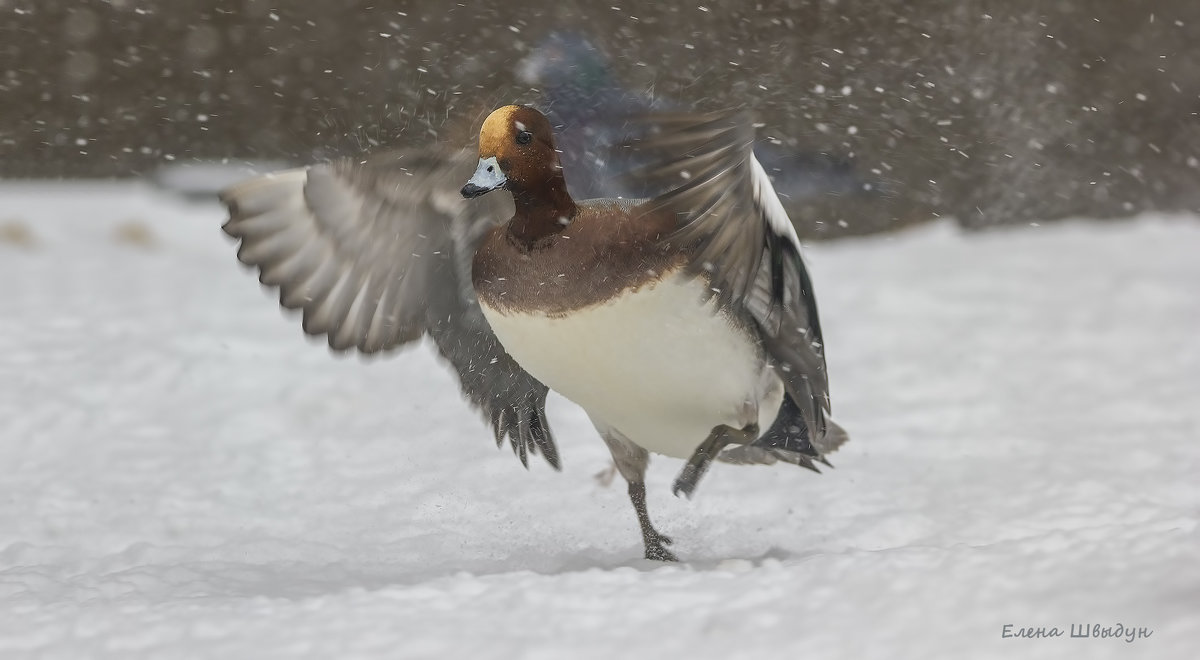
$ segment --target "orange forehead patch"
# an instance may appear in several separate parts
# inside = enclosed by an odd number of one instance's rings
[[[484,158],[495,156],[501,151],[501,147],[509,138],[512,132],[514,116],[521,108],[515,105],[508,105],[495,110],[486,118],[480,131],[479,148],[480,157]]]
[[[482,158],[497,156],[504,152],[512,141],[517,131],[524,130],[530,131],[537,140],[552,144],[551,128],[549,122],[543,114],[533,108],[515,105],[508,105],[494,110],[485,120],[480,130],[479,153]]]

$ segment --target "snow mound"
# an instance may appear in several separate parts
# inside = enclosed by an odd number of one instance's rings
[[[217,204],[182,201],[146,186],[123,184],[0,184],[0,279],[0,653],[0,657],[444,658],[451,657],[927,658],[1191,657],[1200,641],[1200,415],[1200,295],[1200,225],[1192,219],[1148,218],[1126,223],[1077,223],[965,236],[945,225],[808,249],[828,340],[834,410],[853,437],[823,476],[788,467],[714,466],[691,503],[669,495],[678,461],[657,459],[649,479],[651,513],[685,563],[665,566],[641,560],[641,540],[622,486],[604,488],[592,475],[608,466],[607,452],[580,410],[558,398],[550,406],[565,465],[561,474],[536,463],[527,473],[507,451],[499,452],[427,346],[383,360],[337,359],[310,343],[236,262]],[[1153,634],[1136,640],[1070,637],[1071,625],[1142,627]],[[1059,638],[1004,637],[1030,629]]]

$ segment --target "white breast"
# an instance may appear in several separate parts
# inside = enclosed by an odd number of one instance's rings
[[[687,458],[715,426],[723,424],[739,428],[757,421],[763,431],[773,420],[782,399],[782,385],[750,338],[715,309],[715,302],[702,303],[704,282],[675,275],[653,286],[646,286],[598,306],[576,311],[562,317],[497,310],[483,305],[484,314],[507,351],[536,378],[584,408],[593,419],[611,426],[642,447],[664,455]]]

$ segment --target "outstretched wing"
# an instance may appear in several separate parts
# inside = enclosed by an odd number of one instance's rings
[[[458,373],[464,394],[489,419],[499,445],[506,436],[525,465],[528,453],[541,453],[554,468],[560,467],[557,450],[544,412],[548,388],[522,369],[504,350],[480,312],[470,277],[472,255],[486,232],[512,215],[511,201],[497,194],[469,205],[459,194],[458,186],[472,174],[476,160],[473,155],[432,150],[395,151],[359,161],[346,159],[261,176],[228,188],[220,194],[231,215],[223,230],[241,242],[237,258],[258,270],[262,284],[279,289],[281,306],[302,311],[304,332],[326,337],[331,350],[370,354],[393,349],[428,334]]]
[[[847,436],[831,419],[824,345],[812,283],[801,256],[799,239],[765,171],[752,152],[755,135],[752,119],[744,112],[706,114],[654,115],[633,122],[636,138],[628,142],[630,148],[651,155],[655,165],[639,169],[635,175],[663,192],[646,203],[648,211],[670,210],[679,218],[679,228],[665,240],[692,247],[691,269],[708,278],[722,308],[743,311],[756,327],[761,340],[787,390],[789,401],[780,411],[793,419],[779,421],[763,437],[779,448],[820,457],[844,442]]]

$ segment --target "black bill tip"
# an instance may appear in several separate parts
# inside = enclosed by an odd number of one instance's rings
[[[462,197],[469,199],[478,197],[492,190],[492,188],[487,188],[479,186],[473,183],[468,183],[460,190]]]

